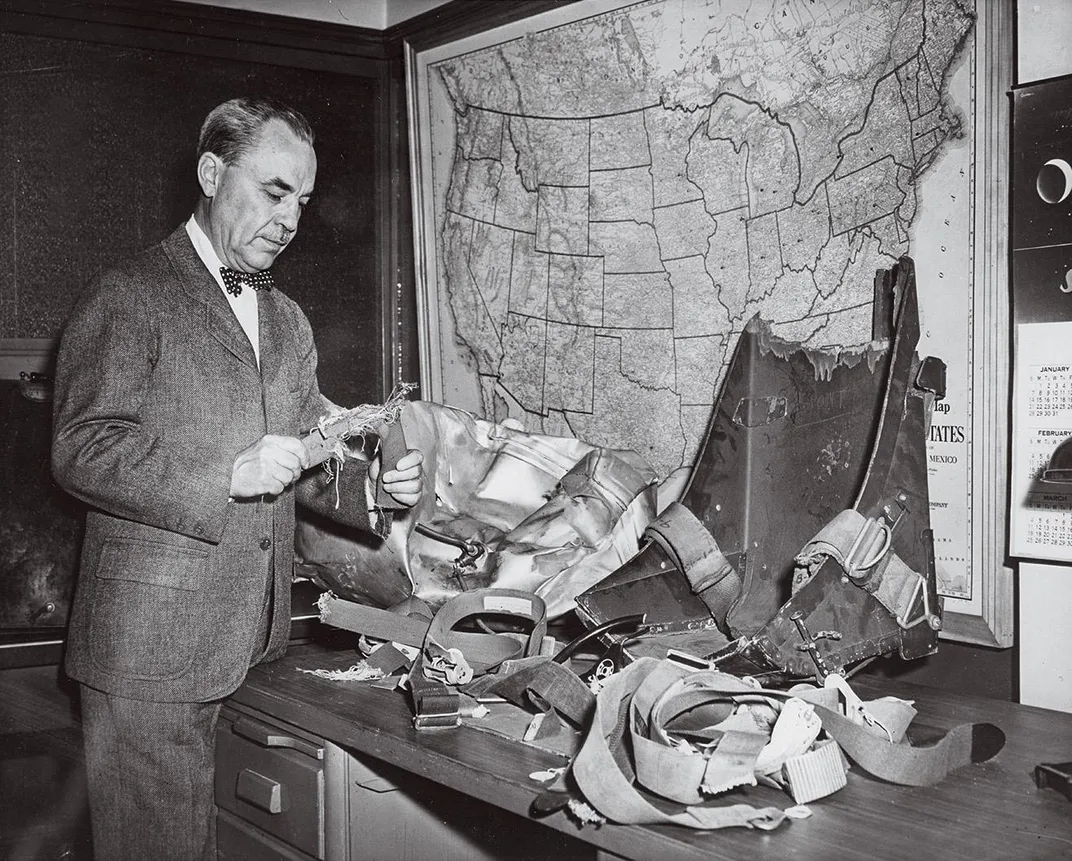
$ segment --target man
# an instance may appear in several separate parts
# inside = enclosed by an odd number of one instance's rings
[[[66,671],[81,683],[83,724],[96,861],[215,858],[213,788],[214,735],[221,700],[240,686],[250,665],[282,656],[288,639],[295,494],[315,505],[320,497],[331,499],[324,512],[333,514],[336,490],[323,470],[313,470],[294,487],[309,461],[298,436],[334,407],[320,394],[316,377],[317,356],[307,318],[285,294],[256,283],[295,236],[302,210],[313,194],[316,169],[312,130],[302,115],[269,99],[235,99],[214,108],[201,127],[196,175],[202,193],[192,217],[166,240],[103,276],[81,296],[63,336],[57,362],[53,470],[62,487],[89,503],[80,577],[71,613]],[[351,525],[369,529],[371,490],[357,461],[340,472],[342,507]],[[414,505],[422,487],[421,454],[413,451],[382,473],[382,487],[402,505]],[[366,476],[375,487],[381,469],[377,457]]]

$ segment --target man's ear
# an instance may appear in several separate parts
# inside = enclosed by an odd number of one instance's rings
[[[206,197],[211,198],[216,194],[225,165],[216,155],[210,152],[206,152],[199,157],[197,165],[197,178],[202,192]]]

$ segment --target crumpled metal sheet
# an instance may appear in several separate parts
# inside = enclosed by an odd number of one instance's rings
[[[730,611],[726,622],[732,636],[751,633],[766,623],[789,597],[794,557],[806,540],[843,508],[849,507],[866,469],[881,403],[880,388],[889,364],[889,351],[875,347],[834,356],[778,342],[759,321],[738,354],[740,363],[726,387],[708,443],[712,455],[700,458],[682,501],[706,525],[728,558],[735,560],[744,585],[741,598]],[[782,414],[744,424],[742,403],[773,400],[786,404]]]
[[[531,591],[546,601],[549,618],[572,610],[574,597],[628,559],[654,514],[657,476],[650,465],[635,453],[601,448],[576,439],[528,433],[514,426],[484,421],[465,411],[425,401],[407,402],[400,418],[406,445],[423,451],[426,488],[421,501],[413,510],[398,513],[385,542],[365,540],[320,524],[302,523],[297,536],[298,569],[342,598],[388,608],[412,593],[435,607],[457,593],[490,586]],[[418,524],[461,542],[477,540],[487,549],[473,564],[458,571],[459,548],[416,530]]]

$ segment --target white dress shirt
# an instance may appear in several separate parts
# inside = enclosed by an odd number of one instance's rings
[[[259,329],[257,292],[252,289],[244,289],[239,296],[232,295],[225,287],[220,271],[222,264],[210,241],[192,215],[184,226],[197,253],[223,292],[232,310],[251,344],[259,367]]]

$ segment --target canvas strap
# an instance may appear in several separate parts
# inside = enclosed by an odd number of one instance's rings
[[[474,675],[486,673],[510,659],[538,655],[546,633],[546,605],[537,595],[519,590],[487,588],[459,594],[447,601],[429,621],[419,615],[408,615],[347,601],[325,592],[319,600],[320,618],[324,623],[373,638],[415,647],[422,650],[407,675],[415,713],[414,726],[419,729],[455,726],[459,723],[459,700],[456,688],[470,682]],[[465,618],[490,615],[520,616],[532,623],[529,634],[483,633],[453,630]]]
[[[700,830],[740,827],[775,828],[784,820],[784,813],[776,807],[758,808],[743,803],[716,807],[691,805],[676,812],[666,812],[647,800],[634,786],[634,778],[639,779],[638,769],[629,753],[628,737],[633,719],[632,700],[642,683],[655,671],[670,678],[674,677],[672,665],[649,658],[642,658],[607,679],[597,698],[592,724],[571,767],[572,774],[585,800],[602,815],[613,822],[629,824],[676,824]],[[641,767],[651,775],[663,773],[657,761]],[[677,792],[695,776],[684,778],[671,777]],[[653,793],[664,794],[663,787],[648,787]]]
[[[907,628],[929,619],[932,609],[926,605],[927,588],[925,578],[906,564],[892,548],[892,528],[851,508],[840,512],[809,541],[795,558],[799,566],[812,569],[825,558],[833,558],[853,582],[873,595],[897,620],[900,627]],[[913,608],[921,605],[923,612],[912,615]]]
[[[524,656],[529,657],[539,653],[546,631],[546,607],[542,599],[532,593],[511,589],[486,588],[458,594],[446,602],[435,615],[427,631],[425,646],[433,643],[444,649],[458,649],[477,675],[486,672],[509,659]],[[456,631],[454,627],[465,618],[496,615],[517,616],[532,622],[528,635],[518,635]]]
[[[1004,734],[991,724],[962,724],[943,735],[936,743],[917,747],[900,738],[857,723],[840,712],[837,689],[797,687],[790,692],[757,689],[732,676],[714,671],[693,672],[669,662],[643,657],[608,679],[597,697],[593,722],[572,765],[572,774],[585,800],[609,821],[630,824],[672,823],[702,830],[738,826],[774,829],[786,816],[776,807],[756,808],[749,805],[701,806],[697,803],[734,786],[752,783],[763,737],[752,738],[747,725],[722,724],[721,742],[703,755],[674,746],[666,730],[667,720],[686,713],[696,719],[718,720],[728,713],[728,704],[746,700],[785,702],[795,697],[811,703],[826,732],[854,762],[869,773],[893,783],[916,786],[932,785],[956,768],[993,757],[1004,745]],[[795,759],[785,773],[805,799],[820,797],[845,776],[832,752],[817,746],[811,759]],[[687,806],[674,812],[654,805],[638,791],[637,786]]]
[[[451,598],[435,614],[430,622],[422,618],[381,609],[341,599],[326,592],[319,598],[320,620],[326,624],[379,639],[424,649],[429,640],[444,650],[458,649],[476,673],[484,672],[511,658],[538,653],[546,632],[546,608],[544,602],[534,594],[518,590],[488,588],[462,593]],[[519,615],[533,622],[531,632],[525,636],[496,633],[455,632],[454,625],[469,616]]]
[[[671,503],[646,527],[645,536],[656,542],[687,579],[693,592],[704,602],[721,630],[726,631],[726,615],[740,594],[742,585],[740,577],[718,546],[714,538],[701,521],[685,506],[676,501]]]

